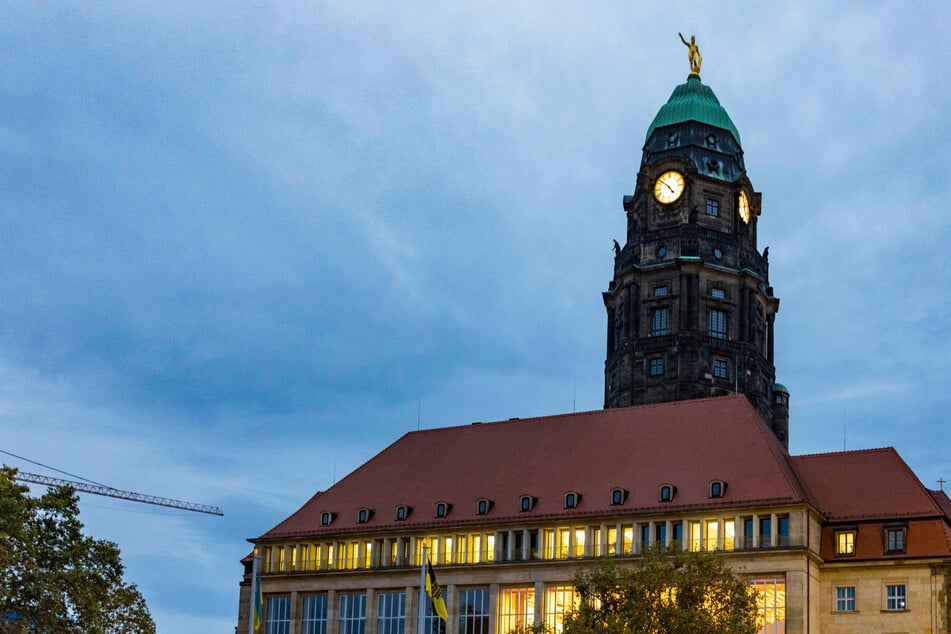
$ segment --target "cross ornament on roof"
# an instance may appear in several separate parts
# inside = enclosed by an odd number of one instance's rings
[[[936,481],[939,483],[939,490],[943,491],[943,485],[946,481],[942,478],[944,477],[938,477],[940,478]]]

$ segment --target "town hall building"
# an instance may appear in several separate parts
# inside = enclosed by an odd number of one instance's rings
[[[951,632],[948,597],[951,586],[951,501],[944,492],[927,489],[893,448],[794,456],[788,453],[790,392],[776,380],[774,329],[780,303],[769,281],[768,250],[757,247],[757,225],[763,211],[762,197],[747,175],[739,132],[709,86],[703,84],[692,56],[691,72],[650,123],[633,192],[622,199],[628,228],[624,245],[616,242],[613,276],[603,297],[607,317],[604,410],[409,432],[327,490],[318,492],[298,510],[252,542],[261,561],[265,632],[296,634],[410,634],[417,629],[419,601],[424,600],[423,630],[431,634],[506,634],[518,626],[543,622],[560,633],[564,614],[579,602],[571,581],[578,568],[609,557],[622,567],[653,545],[721,551],[730,565],[757,590],[760,633]],[[424,547],[442,587],[450,618],[442,621],[418,586]],[[247,556],[241,586],[237,632],[249,631],[253,556]]]

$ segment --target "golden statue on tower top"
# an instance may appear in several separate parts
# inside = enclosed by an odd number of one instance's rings
[[[695,36],[691,35],[689,44],[685,39],[681,33],[678,33],[682,42],[688,47],[688,58],[691,74],[699,75],[702,62],[702,56],[696,43]]]

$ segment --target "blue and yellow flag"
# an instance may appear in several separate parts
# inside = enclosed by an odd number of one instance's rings
[[[435,612],[445,621],[448,619],[448,613],[445,601],[440,588],[436,580],[432,565],[427,558],[426,591],[431,598]]]
[[[253,588],[254,596],[254,609],[253,618],[254,630],[260,629],[263,621],[263,617],[264,605],[261,572],[258,571]]]

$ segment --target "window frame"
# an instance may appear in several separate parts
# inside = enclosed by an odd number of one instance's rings
[[[887,525],[883,528],[884,554],[905,554],[907,546],[907,526],[902,526]],[[900,536],[900,545],[897,547],[893,547],[892,538],[893,534]]]
[[[476,515],[487,515],[491,509],[493,505],[492,501],[485,498],[481,498],[477,500],[477,504]]]
[[[436,503],[435,512],[435,518],[440,519],[448,517],[448,516],[452,509],[452,504],[444,501],[440,501]]]
[[[670,306],[661,306],[654,309],[651,314],[650,333],[650,337],[670,335]]]
[[[663,357],[653,357],[648,360],[648,376],[653,377],[663,377],[665,373],[664,366],[664,361]]]
[[[723,340],[728,339],[728,315],[727,311],[717,308],[708,308],[708,333],[710,337]]]
[[[850,527],[836,528],[833,533],[833,542],[835,557],[854,557],[856,553],[858,528]]]
[[[580,503],[581,498],[580,494],[574,491],[570,491],[565,494],[564,505],[564,509],[576,509]]]
[[[855,586],[837,586],[834,588],[835,594],[834,598],[835,612],[840,613],[852,613],[856,612]]]
[[[529,512],[533,509],[537,499],[532,496],[528,495],[524,495],[520,497],[520,512]]]
[[[900,612],[907,611],[907,586],[904,582],[900,584],[886,584],[884,593],[885,601],[884,610],[890,612]]]
[[[619,487],[612,489],[611,494],[611,506],[616,506],[623,505],[626,499],[628,492],[627,490]]]
[[[705,214],[712,217],[719,217],[719,210],[720,202],[717,198],[707,197],[705,207]]]
[[[665,483],[659,486],[658,497],[658,501],[662,503],[668,503],[672,501],[676,494],[676,488],[673,484]]]
[[[726,482],[718,480],[710,481],[709,498],[714,499],[721,499],[724,497],[726,488]]]
[[[729,378],[729,364],[726,359],[714,358],[713,362],[712,373],[714,378],[727,379]]]
[[[320,515],[320,526],[330,526],[333,522],[336,516],[336,513],[328,511],[322,511]]]

